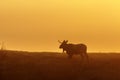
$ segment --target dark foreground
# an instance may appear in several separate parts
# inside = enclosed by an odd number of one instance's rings
[[[85,63],[86,62],[82,63],[80,57],[81,56],[74,56],[73,59],[68,59],[66,54],[44,52],[38,53],[21,52],[13,51],[1,52],[0,50],[0,80],[120,80],[120,54],[89,54],[90,61],[89,64]],[[2,54],[7,54],[5,55]]]

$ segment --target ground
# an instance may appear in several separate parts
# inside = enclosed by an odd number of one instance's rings
[[[31,52],[13,51],[0,51],[0,80],[120,80],[120,54],[112,53],[108,54],[104,53],[88,53],[89,55],[89,63],[83,62],[81,61],[81,57],[79,56],[73,56],[73,58],[72,59],[68,59],[67,56],[68,55],[64,53],[42,52]]]

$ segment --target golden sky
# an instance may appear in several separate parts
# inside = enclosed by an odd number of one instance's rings
[[[58,40],[69,40],[70,43],[85,43],[88,47],[88,51],[98,51],[105,52],[103,51],[112,52],[116,52],[120,51],[120,0],[0,0],[0,42],[4,41],[7,49],[23,50],[34,51],[61,51],[58,47],[59,45]]]

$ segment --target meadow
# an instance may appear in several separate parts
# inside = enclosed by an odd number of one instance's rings
[[[81,61],[81,57],[79,56],[73,56],[73,58],[72,59],[68,59],[67,56],[68,55],[64,53],[52,52],[34,52],[16,51],[0,51],[0,80],[120,80],[120,54],[116,53],[88,53],[89,57],[89,63],[83,62]]]

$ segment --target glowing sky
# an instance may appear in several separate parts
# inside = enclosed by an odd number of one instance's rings
[[[4,41],[7,49],[23,50],[34,51],[61,51],[58,47],[59,45],[58,40],[63,40],[65,39],[72,43],[84,43],[89,46],[88,47],[88,51],[102,51],[115,52],[120,51],[120,0],[0,0],[0,42]]]

